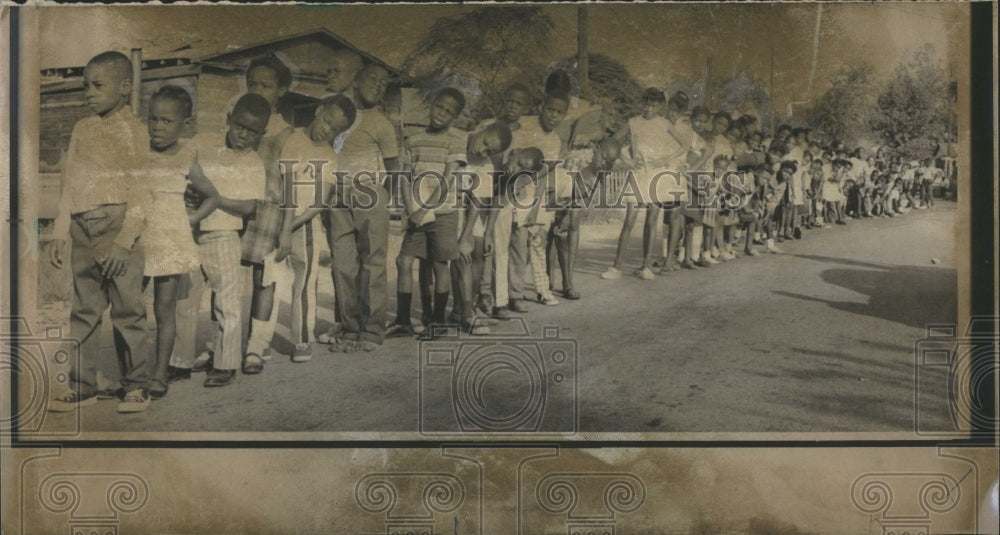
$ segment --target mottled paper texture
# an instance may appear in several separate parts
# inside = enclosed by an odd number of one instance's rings
[[[17,224],[16,251],[7,232],[0,237],[9,264],[17,267],[16,287],[0,286],[0,453],[4,534],[233,533],[438,534],[613,534],[997,533],[997,438],[983,433],[982,406],[997,406],[995,339],[978,335],[997,318],[969,316],[971,294],[970,279],[970,126],[969,5],[958,3],[801,3],[606,4],[534,6],[542,18],[507,35],[490,35],[486,21],[480,46],[519,50],[527,27],[549,34],[545,45],[496,66],[469,64],[461,43],[450,45],[465,64],[414,57],[434,24],[494,5],[466,5],[0,7],[1,36],[11,34],[11,9],[18,9],[18,41],[0,43],[0,64],[18,60],[17,100],[12,102],[6,76],[0,94],[1,216]],[[602,95],[605,110],[631,107],[645,87],[690,94],[695,103],[799,127],[818,119],[809,113],[839,76],[863,62],[883,82],[924,46],[949,81],[955,138],[941,151],[956,168],[954,197],[896,220],[851,221],[847,229],[873,228],[846,240],[836,229],[808,231],[802,241],[788,240],[784,257],[745,258],[698,272],[667,273],[650,282],[629,277],[642,256],[636,242],[628,248],[623,281],[600,279],[613,262],[624,210],[607,209],[583,223],[575,278],[584,298],[548,308],[532,303],[523,320],[500,323],[488,337],[444,341],[390,340],[372,354],[339,355],[314,342],[311,363],[289,363],[289,291],[278,288],[276,354],[259,377],[239,373],[231,387],[204,389],[202,375],[170,385],[169,394],[141,414],[119,415],[112,400],[69,413],[48,412],[50,400],[68,391],[71,368],[83,358],[69,331],[72,277],[49,264],[51,233],[70,130],[87,112],[81,73],[90,58],[106,49],[140,55],[143,68],[137,111],[148,114],[150,94],[167,82],[195,91],[195,119],[186,134],[225,131],[227,113],[247,87],[241,71],[252,58],[272,51],[293,67],[296,119],[308,124],[316,99],[325,96],[330,50],[347,47],[391,72],[390,118],[402,139],[427,126],[426,96],[449,84],[464,91],[470,105],[456,121],[467,131],[488,114],[490,92],[516,79],[530,84],[539,108],[542,78],[557,69],[582,69],[576,54],[586,45],[592,77],[583,87],[575,80],[567,117],[578,120],[619,77],[635,93]],[[318,324],[334,323],[329,254],[320,257]],[[395,308],[396,266],[404,229],[393,219],[388,242],[389,317]],[[110,385],[119,379],[110,322],[105,315],[99,369]],[[208,345],[208,299],[201,307],[198,346]],[[429,81],[421,70],[443,65],[450,76]],[[983,382],[994,381],[993,400],[980,397]],[[9,146],[8,127],[18,132],[18,146]],[[981,440],[975,447],[953,445],[970,437]],[[18,311],[2,298],[17,293]],[[10,175],[12,149],[20,166]],[[993,339],[993,354],[980,352]]]

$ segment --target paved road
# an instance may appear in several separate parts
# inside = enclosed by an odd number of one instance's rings
[[[605,432],[699,433],[724,432],[912,432],[915,418],[914,376],[936,386],[918,395],[922,425],[948,427],[944,373],[914,370],[914,343],[925,335],[925,324],[956,322],[957,288],[954,247],[955,204],[940,202],[937,207],[893,219],[852,221],[848,226],[807,232],[804,240],[784,243],[787,254],[744,258],[705,270],[675,272],[648,282],[629,276],[614,282],[598,278],[612,260],[617,228],[585,227],[577,283],[585,299],[553,307],[533,306],[524,318],[531,337],[488,338],[500,363],[493,367],[485,357],[459,374],[442,353],[421,360],[416,340],[389,340],[379,352],[362,355],[333,354],[317,343],[310,363],[295,364],[279,356],[258,376],[239,376],[235,385],[219,389],[203,389],[200,377],[172,385],[169,395],[139,415],[118,415],[111,401],[84,410],[82,424],[87,431],[137,432],[298,431],[347,433],[340,438],[360,437],[363,432],[405,433],[452,429],[457,417],[450,404],[453,382],[470,394],[462,397],[466,425],[533,426],[558,431]],[[484,341],[448,342],[454,353],[474,354]],[[45,427],[72,426],[73,415],[49,414]],[[103,369],[113,377],[115,367],[108,341]],[[547,326],[558,328],[558,337],[537,342]],[[519,323],[502,323],[497,332],[513,334]],[[332,303],[327,276],[321,302]],[[540,402],[545,402],[541,421],[533,418]],[[282,321],[288,316],[287,302],[280,307]],[[276,347],[288,350],[287,342],[278,338]],[[333,312],[324,308],[320,319],[329,319]],[[532,368],[538,359],[544,360],[546,368]],[[639,255],[637,236],[631,252]]]

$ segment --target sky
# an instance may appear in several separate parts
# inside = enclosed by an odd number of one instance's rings
[[[929,42],[959,75],[967,71],[962,59],[967,59],[968,7],[959,3],[803,3],[773,4],[593,4],[589,6],[589,50],[621,60],[642,86],[665,86],[673,82],[694,82],[703,75],[710,60],[713,81],[743,73],[769,81],[772,48],[774,52],[775,101],[780,110],[786,103],[814,100],[828,87],[831,76],[846,65],[867,60],[882,74],[890,73],[902,54]],[[57,7],[39,8],[39,65],[43,68],[82,65],[99,50],[141,47],[151,50],[164,49],[165,44],[200,41],[222,50],[321,27],[334,31],[356,46],[398,67],[438,17],[459,15],[479,6],[469,3],[458,5],[242,6],[181,6]],[[551,50],[539,53],[538,61],[545,64],[576,54],[577,6],[549,5],[541,8],[556,24]],[[822,9],[815,79],[811,93],[808,84],[816,20]]]

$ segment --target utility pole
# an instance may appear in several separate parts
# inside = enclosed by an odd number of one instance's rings
[[[822,11],[822,3],[817,3],[817,13],[814,32],[812,48],[812,58],[810,71],[808,79],[806,98],[810,99],[817,66],[818,52],[821,25]]]
[[[770,112],[769,117],[769,127],[773,136],[774,131],[774,108],[775,104],[774,87],[775,56],[775,49],[773,46],[771,49],[770,76],[769,93]]]
[[[588,14],[586,6],[578,6],[578,54],[577,79],[581,92],[581,97],[586,98],[589,92],[589,64],[588,41]]]

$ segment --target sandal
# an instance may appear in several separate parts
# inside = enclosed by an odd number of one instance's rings
[[[365,340],[360,340],[351,345],[349,350],[345,351],[348,353],[353,353],[364,352],[366,353],[374,351],[380,348],[382,344],[378,344],[374,342]]]
[[[159,379],[152,379],[150,382],[150,386],[147,391],[151,400],[156,400],[162,399],[167,393],[170,387],[165,382]]]
[[[331,341],[329,349],[332,352],[344,353],[348,353],[353,352],[355,342],[350,340],[338,340],[336,341]]]
[[[563,290],[563,295],[566,299],[573,300],[578,300],[581,298],[581,294],[573,288]]]
[[[260,355],[256,353],[250,352],[245,355],[242,365],[242,372],[247,375],[252,375],[262,373],[264,366],[263,361]]]

